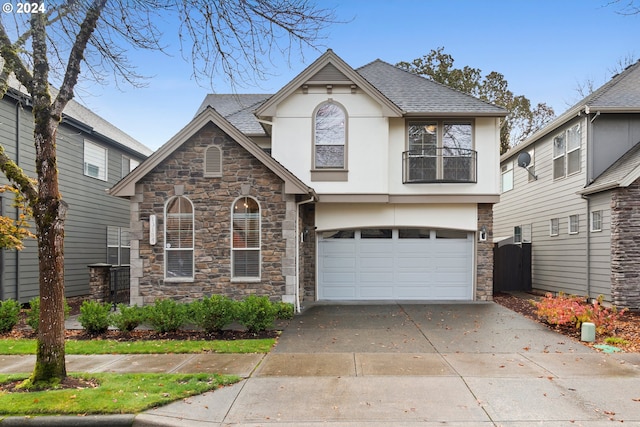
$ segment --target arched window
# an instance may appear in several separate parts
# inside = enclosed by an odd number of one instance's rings
[[[250,197],[241,197],[233,204],[232,209],[232,278],[260,278],[260,209],[256,200]]]
[[[205,151],[205,155],[204,168],[205,166],[204,175],[206,177],[218,177],[222,176],[222,152],[220,148],[216,146],[208,146]]]
[[[177,196],[169,199],[166,204],[165,209],[165,278],[169,280],[174,279],[193,279],[194,273],[194,213],[193,206],[190,200],[183,196]]]
[[[345,169],[346,123],[346,114],[343,108],[338,104],[334,102],[323,102],[316,110],[314,117],[314,164],[316,169]]]

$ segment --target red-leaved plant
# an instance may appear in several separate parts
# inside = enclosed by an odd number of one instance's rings
[[[587,298],[574,296],[567,296],[561,293],[554,297],[551,293],[547,293],[543,299],[534,303],[536,310],[536,314],[544,321],[552,325],[574,325],[578,328],[585,322],[590,322],[595,324],[598,333],[610,333],[614,332],[617,322],[627,309],[618,311],[616,307],[605,307],[602,303],[605,298],[601,295],[590,303],[587,302]]]

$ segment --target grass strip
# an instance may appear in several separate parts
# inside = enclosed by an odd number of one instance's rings
[[[71,374],[71,376],[87,379],[94,379],[100,384],[94,388],[78,388],[28,392],[0,392],[0,416],[49,415],[127,414],[135,414],[148,409],[238,382],[240,377],[214,374],[126,374],[101,373],[88,374]],[[0,384],[27,378],[25,374],[16,374],[12,375],[0,374]]]
[[[122,341],[96,339],[92,340],[67,340],[66,345],[66,354],[82,355],[101,354],[133,354],[200,353],[268,353],[275,343],[275,339],[270,338],[266,339],[230,340],[195,341],[185,340],[160,340]],[[1,339],[0,344],[0,355],[15,355],[36,354],[37,342],[32,339]]]

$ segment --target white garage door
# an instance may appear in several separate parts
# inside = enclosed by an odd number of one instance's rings
[[[473,233],[452,230],[404,229],[363,229],[359,230],[344,230],[319,233],[318,252],[318,295],[321,300],[471,300],[473,289]]]

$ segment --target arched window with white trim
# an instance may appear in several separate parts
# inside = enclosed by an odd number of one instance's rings
[[[321,103],[317,108],[314,115],[314,167],[317,169],[345,169],[346,165],[346,114],[344,109],[339,104],[329,101]]]
[[[232,207],[232,278],[237,279],[241,278],[260,279],[260,236],[261,232],[260,209],[257,201],[250,197],[241,197],[235,201]]]
[[[165,206],[165,226],[164,230],[165,252],[165,278],[168,280],[184,280],[193,279],[194,275],[194,211],[192,202],[186,197],[182,196],[176,196],[169,199]]]

